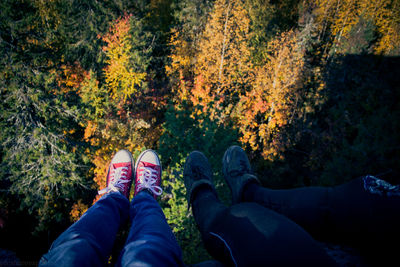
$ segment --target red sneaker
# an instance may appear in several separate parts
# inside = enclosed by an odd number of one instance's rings
[[[162,173],[160,160],[156,152],[150,149],[141,153],[138,158],[136,163],[135,170],[135,190],[134,197],[141,191],[146,189],[152,194],[155,199],[160,195],[161,195],[163,191],[161,187],[160,188],[161,182],[161,173]]]
[[[97,192],[100,194],[106,193],[111,191],[112,192],[119,192],[125,196],[125,197],[129,198],[129,194],[133,178],[133,172],[132,167],[133,169],[134,162],[133,158],[130,152],[126,150],[119,150],[114,156],[111,161],[107,175],[107,187]]]

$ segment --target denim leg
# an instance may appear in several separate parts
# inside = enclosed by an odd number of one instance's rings
[[[143,191],[133,198],[131,206],[131,213],[132,223],[128,237],[117,264],[117,266],[183,266],[181,250],[168,224],[161,208],[155,199],[151,195]]]
[[[126,197],[119,193],[114,192],[105,195],[90,208],[87,211],[78,221],[71,226],[54,241],[48,253],[43,256],[39,264],[41,266],[102,266],[106,264],[111,252],[116,235],[120,225],[129,218],[129,202]]]

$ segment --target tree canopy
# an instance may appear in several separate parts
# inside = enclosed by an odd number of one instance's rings
[[[1,91],[0,122],[0,221],[0,248],[16,251],[18,257],[26,261],[38,260],[58,235],[81,216],[98,198],[97,189],[105,187],[107,167],[114,153],[121,149],[128,149],[136,156],[146,148],[153,148],[160,153],[163,166],[163,185],[165,193],[159,202],[182,248],[185,263],[195,263],[210,258],[203,246],[191,212],[187,210],[182,174],[182,167],[186,157],[193,149],[204,151],[212,164],[217,191],[225,204],[230,204],[230,193],[220,173],[223,151],[235,143],[246,149],[256,173],[264,185],[273,188],[289,188],[314,185],[327,186],[336,185],[366,174],[371,174],[399,184],[400,134],[400,0],[367,1],[363,0],[274,1],[270,0],[142,0],[138,1],[50,0],[3,0],[0,4],[0,87]],[[119,238],[123,240],[125,228]],[[117,251],[111,256],[115,261]]]

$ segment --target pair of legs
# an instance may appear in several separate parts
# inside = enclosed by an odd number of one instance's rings
[[[314,235],[331,240],[341,240],[353,245],[360,245],[375,242],[382,242],[399,233],[397,229],[400,224],[400,188],[389,184],[372,176],[365,176],[335,187],[309,187],[286,190],[273,190],[262,187],[254,183],[247,186],[244,191],[244,201],[253,202],[274,210],[286,216]]]
[[[251,174],[250,165],[244,151],[237,147],[231,147],[226,152],[223,161],[223,170],[224,176],[232,191],[234,205],[226,207],[219,201],[211,180],[211,169],[206,158],[200,152],[193,152],[188,158],[184,170],[185,183],[188,190],[188,199],[192,206],[194,216],[206,247],[212,256],[228,265],[300,265],[317,266],[336,265],[312,236],[337,241],[370,249],[377,256],[375,260],[387,263],[396,256],[393,252],[399,246],[388,244],[389,240],[398,242],[400,217],[399,211],[400,197],[399,187],[395,187],[383,181],[370,176],[354,180],[343,185],[331,188],[323,187],[313,187],[285,190],[271,190],[260,186],[256,177]]]
[[[243,200],[256,203],[280,213],[295,222],[312,235],[321,240],[350,246],[358,249],[366,262],[370,265],[380,266],[393,263],[393,261],[398,261],[397,256],[399,248],[400,232],[400,186],[394,186],[380,179],[368,175],[334,187],[308,187],[285,190],[271,190],[252,183],[244,188]]]
[[[155,198],[160,193],[161,165],[155,152],[150,150],[145,151],[140,156],[134,169],[132,155],[124,150],[117,153],[112,160],[107,177],[107,183],[106,194],[90,208],[82,217],[55,240],[48,253],[43,256],[39,265],[60,266],[101,266],[106,265],[112,250],[117,233],[121,225],[130,220],[131,224],[130,231],[123,249],[117,262],[118,266],[132,265],[137,266],[182,266],[181,251],[160,207]],[[136,178],[135,185],[135,195],[130,203],[128,199],[132,178]]]

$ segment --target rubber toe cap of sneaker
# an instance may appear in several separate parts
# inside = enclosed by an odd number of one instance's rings
[[[160,166],[161,164],[159,159],[156,153],[152,150],[147,150],[143,152],[143,153],[140,157],[140,161],[142,161],[156,165]]]
[[[130,152],[126,150],[119,150],[114,156],[111,162],[113,164],[115,163],[130,162],[132,161],[132,156]]]

